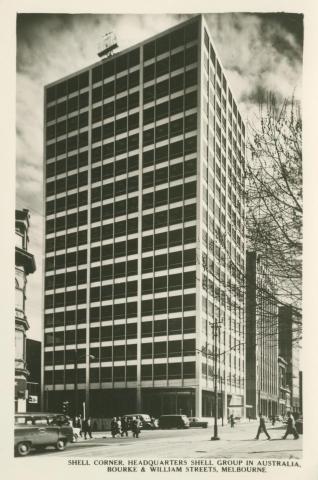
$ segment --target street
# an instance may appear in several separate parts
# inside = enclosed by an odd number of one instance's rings
[[[219,426],[219,441],[210,441],[213,434],[213,427],[182,430],[150,430],[142,431],[138,439],[133,438],[130,431],[128,437],[112,438],[109,432],[99,432],[93,433],[93,439],[80,439],[77,443],[69,444],[62,453],[49,448],[41,452],[32,451],[27,458],[42,457],[54,455],[60,457],[87,459],[91,457],[106,458],[198,458],[249,458],[296,459],[302,458],[302,435],[295,441],[292,435],[285,440],[281,439],[286,427],[282,424],[278,424],[273,427],[267,424],[268,431],[271,437],[270,441],[266,439],[265,433],[261,433],[259,441],[254,439],[258,428],[258,422],[252,421],[248,423],[236,424],[233,429],[228,425],[223,427]]]

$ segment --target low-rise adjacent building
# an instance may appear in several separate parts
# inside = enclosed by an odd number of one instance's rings
[[[301,321],[301,317],[297,309],[290,305],[284,305],[279,308],[279,354],[287,361],[286,374],[286,380],[291,392],[291,410],[298,415],[300,412],[300,397],[299,374],[299,365],[300,335],[302,322]]]
[[[41,342],[36,340],[26,338],[26,362],[29,373],[27,384],[28,397],[27,400],[27,411],[41,411],[41,347]]]
[[[286,373],[288,364],[286,360],[280,356],[278,358],[278,369],[279,391],[279,402],[278,415],[285,416],[288,411],[290,411],[291,407],[290,399],[291,395],[290,388],[287,382],[287,375]]]
[[[29,328],[29,324],[25,312],[26,292],[27,276],[35,271],[36,267],[34,257],[28,250],[28,243],[29,239],[28,234],[30,214],[28,210],[25,209],[21,210],[16,210],[15,215],[15,309],[15,412],[26,412],[27,394],[27,379],[29,374],[26,363],[26,333]]]
[[[246,403],[247,415],[252,418],[256,418],[261,411],[265,416],[277,415],[279,394],[278,389],[278,309],[276,295],[276,285],[270,273],[262,262],[260,255],[255,252],[247,252],[246,263]]]

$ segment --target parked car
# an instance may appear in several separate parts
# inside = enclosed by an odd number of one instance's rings
[[[203,421],[201,418],[197,417],[189,417],[189,425],[191,429],[191,427],[198,428],[206,428],[208,427],[208,423],[207,421]]]
[[[123,416],[127,418],[130,420],[131,420],[134,418],[138,418],[141,422],[141,428],[151,430],[149,429],[154,429],[158,428],[158,425],[156,421],[152,421],[151,417],[147,414],[139,414],[135,413],[137,414],[127,414]]]
[[[15,438],[14,443],[15,453],[20,456],[25,456],[29,454],[32,448],[38,449],[42,449],[48,446],[53,446],[60,451],[64,450],[68,442],[72,442],[73,438],[73,430],[68,417],[62,414],[40,413],[24,413],[15,415]]]
[[[301,415],[295,422],[295,427],[298,434],[303,434],[303,418]]]
[[[162,429],[176,428],[185,429],[189,428],[190,424],[189,419],[186,415],[161,415],[159,419],[159,428]]]

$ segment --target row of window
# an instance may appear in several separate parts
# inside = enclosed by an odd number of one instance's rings
[[[144,109],[144,124],[145,124],[165,118],[182,112],[197,107],[197,91],[189,93],[151,107]],[[122,133],[128,130],[139,127],[139,114],[136,113],[128,115],[123,119],[119,119],[114,123],[104,125],[101,133],[98,128],[94,134],[94,141],[98,141],[99,136],[104,138],[108,138],[114,134]],[[110,118],[115,116],[115,102],[111,102],[100,106],[93,108],[92,113],[92,121],[97,122],[103,119]],[[109,152],[105,150],[103,153],[103,158],[109,158]],[[151,89],[146,92],[152,99],[152,91],[154,87],[148,87]],[[128,117],[128,126],[127,123],[127,118]]]
[[[123,303],[106,305],[90,308],[90,322],[110,321],[119,319],[134,318],[137,316],[137,302],[127,302]],[[86,310],[83,308],[77,308],[76,310],[56,311],[53,313],[45,313],[45,327],[60,326],[86,323]]]
[[[159,37],[159,38],[144,45],[143,50],[144,57],[144,61],[149,60],[170,50],[184,45],[186,43],[198,39],[198,20],[192,22],[184,27],[174,30],[169,34],[164,35]]]
[[[50,290],[54,288],[60,288],[79,285],[87,283],[87,269],[81,269],[81,270],[66,272],[61,274],[48,276],[45,279],[45,290]]]
[[[68,115],[80,109],[88,106],[89,102],[89,92],[85,92],[77,96],[74,96],[64,101],[51,106],[47,108],[46,115],[46,121],[49,122],[63,116]],[[52,138],[52,130],[49,130],[49,138],[46,139],[54,138],[54,135]],[[82,117],[86,118],[86,114]]]
[[[48,103],[72,93],[83,88],[87,87],[89,84],[89,72],[87,71],[59,83],[51,87],[47,88],[46,93],[46,102]]]
[[[162,336],[192,333],[195,333],[196,321],[196,316],[188,316],[190,317],[178,318],[174,318],[151,321],[142,322],[141,327],[141,335],[143,338],[148,337]]]
[[[70,117],[65,120],[62,120],[52,125],[48,125],[46,128],[46,141],[49,141],[56,137],[63,136],[61,135],[69,134],[77,130],[87,127],[89,122],[88,110],[77,115]],[[53,116],[52,112],[50,115]],[[50,119],[53,120],[53,118]]]
[[[196,44],[181,51],[165,58],[154,62],[148,65],[143,67],[143,79],[144,83],[145,83],[175,70],[186,67],[186,66],[197,62],[198,58],[198,45]]]
[[[46,179],[53,176],[58,175],[85,167],[88,165],[88,152],[86,149],[85,151],[73,154],[59,160],[51,162],[46,165]]]
[[[52,238],[46,239],[46,247],[45,245],[46,252],[50,252],[55,250],[59,250],[73,247],[83,245],[87,243],[87,230],[82,230],[70,233],[66,235],[57,236]]]
[[[48,271],[56,269],[64,268],[69,267],[83,265],[87,265],[87,250],[79,250],[74,252],[70,252],[66,254],[62,254],[46,258],[45,263],[45,270]]]
[[[126,178],[117,181],[113,183],[109,183],[100,187],[100,186],[93,188],[91,192],[91,199],[93,203],[99,201],[105,200],[111,198],[121,195],[130,193],[138,190],[139,180],[138,176],[134,176],[132,177]]]
[[[173,225],[178,224],[183,222],[192,221],[196,219],[196,204],[192,204],[190,205],[186,205],[182,207],[170,208],[167,212],[167,210],[156,212],[153,214],[144,215],[142,218],[142,231],[152,230],[158,228],[166,227],[169,225]]]
[[[171,230],[153,235],[143,236],[142,241],[142,252],[146,252],[170,247],[174,247],[178,245],[187,244],[191,243],[196,242],[196,227],[195,226],[191,227],[187,227],[183,229]]]
[[[81,206],[86,206],[88,203],[88,192],[86,189],[85,191],[77,192],[73,194],[59,198],[46,202],[46,215],[48,215],[66,210],[70,210],[74,208],[77,208]]]
[[[141,380],[147,380],[180,379],[195,378],[195,362],[186,362],[182,363],[169,363],[149,365],[141,365]],[[112,367],[90,368],[90,383],[129,381],[137,381],[137,366],[128,366]],[[75,380],[75,374],[74,370],[64,370],[44,371],[44,383],[48,385],[55,384],[74,384]],[[86,379],[86,370],[78,368],[76,374],[78,383],[85,383]]]
[[[92,207],[91,212],[91,222],[93,223],[97,221],[110,219],[116,217],[133,213],[138,211],[138,196],[118,201],[110,204],[102,205],[96,207]]]
[[[141,380],[155,380],[176,379],[180,379],[195,378],[195,362],[185,362],[181,363],[171,363],[148,365],[141,365]]]
[[[46,155],[47,159],[55,157],[88,145],[88,132],[84,132],[77,135],[79,136],[75,135],[66,139],[61,140],[56,143],[51,144],[46,146]],[[132,151],[138,148],[139,144],[139,135],[135,134],[115,141],[113,145],[115,148],[115,154],[117,155],[125,153],[128,151]]]
[[[138,217],[126,220],[124,220],[97,227],[93,227],[91,230],[91,242],[106,240],[111,238],[120,236],[133,234],[138,232]]]
[[[176,268],[180,268],[184,266],[196,265],[196,249],[190,249],[182,251],[175,252],[171,252],[167,255],[168,254],[162,254],[149,257],[142,258],[142,273],[148,273],[154,271],[158,271]]]
[[[46,220],[46,234],[48,234],[76,227],[82,226],[87,224],[87,210],[84,210],[67,215],[62,217],[58,217],[54,219]]]
[[[45,295],[45,307],[46,309],[62,307],[65,306],[78,305],[86,303],[87,299],[87,289],[79,289],[65,292],[57,293],[53,295]]]
[[[140,60],[140,52],[139,47],[127,53],[122,55],[118,55],[113,59],[108,60],[97,66],[93,68],[92,73],[92,77],[93,83],[99,82],[103,79],[110,77],[123,71],[134,67],[139,64]]]
[[[192,182],[188,182],[180,185],[178,185],[165,189],[156,190],[155,192],[151,192],[143,194],[142,201],[142,209],[145,210],[151,208],[157,207],[171,203],[182,201],[192,198],[196,196],[196,181]]]
[[[185,119],[182,118],[169,123],[158,126],[155,128],[151,128],[143,132],[143,146],[145,146],[177,136],[182,135],[193,130],[196,130],[197,126],[197,118],[196,114],[184,117]]]
[[[191,271],[187,272],[158,277],[142,279],[142,295],[155,293],[160,292],[165,292],[169,291],[176,290],[191,288],[195,288],[196,284],[196,271]]]
[[[129,74],[108,82],[96,87],[92,91],[92,99],[93,103],[100,101],[103,98],[109,98],[113,96],[129,90],[139,85],[139,80],[140,74],[139,69]]]
[[[146,104],[155,100],[176,92],[180,90],[185,88],[189,88],[198,84],[198,69],[194,68],[186,71],[184,75],[182,73],[182,77],[178,79],[180,83],[178,86],[177,80],[172,80],[171,85],[169,85],[169,80],[165,80],[155,85],[149,85],[143,89],[143,103]],[[171,100],[171,112],[176,113],[176,105],[178,105],[177,98],[181,98],[179,97]],[[168,65],[167,68],[168,71]]]
[[[107,245],[99,246],[91,248],[91,263],[95,262],[124,256],[133,255],[138,253],[138,239],[132,239],[130,240],[113,243]]]
[[[196,294],[189,294],[187,295],[181,295],[162,298],[158,298],[146,300],[142,300],[141,309],[141,315],[146,316],[171,313],[184,311],[195,310],[196,306]]]
[[[58,180],[47,183],[46,188],[46,196],[49,196],[60,193],[85,186],[88,184],[88,174],[87,170],[82,172],[77,173],[58,179]]]

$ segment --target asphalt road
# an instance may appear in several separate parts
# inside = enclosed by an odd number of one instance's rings
[[[295,441],[291,435],[285,440],[281,439],[285,429],[283,425],[267,426],[271,438],[270,442],[262,433],[258,441],[254,439],[258,426],[256,422],[237,424],[233,429],[229,426],[219,427],[219,441],[210,441],[213,434],[213,427],[183,430],[166,430],[142,431],[138,439],[133,438],[131,434],[127,437],[113,439],[109,432],[101,433],[96,431],[94,439],[81,440],[77,443],[69,444],[62,453],[49,448],[41,452],[33,452],[27,457],[22,457],[27,460],[28,458],[52,456],[83,461],[91,462],[90,458],[106,459],[113,458],[129,459],[134,458],[244,458],[298,459],[302,458],[302,435]]]

